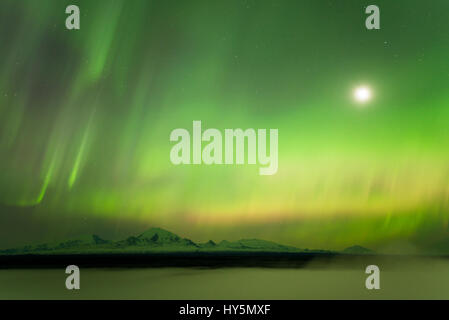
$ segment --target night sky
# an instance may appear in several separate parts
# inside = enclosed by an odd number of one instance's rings
[[[379,249],[415,250],[449,236],[449,0],[414,1],[296,0],[157,1],[139,0],[56,1],[42,0],[1,0],[0,13],[0,248],[64,238],[94,232],[105,238],[118,239],[156,225],[197,241],[258,237],[304,248],[340,249],[355,243]],[[204,128],[279,129],[279,170],[274,176],[260,176],[255,165],[174,166],[170,161],[170,132],[177,127],[192,130],[193,120],[201,120]],[[365,8],[372,3],[381,7],[381,30],[365,29]],[[81,9],[81,30],[65,29],[65,8],[74,3]],[[372,92],[371,100],[362,104],[353,98],[354,89],[366,85]]]

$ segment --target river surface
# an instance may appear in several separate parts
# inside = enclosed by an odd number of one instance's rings
[[[81,269],[81,290],[70,291],[65,288],[65,280],[67,276],[64,269],[0,269],[0,299],[449,299],[449,260],[439,259],[416,259],[384,268],[380,264],[380,290],[366,290],[365,283],[367,276],[364,269],[329,264],[323,267],[311,264],[303,268],[150,268],[89,268]]]

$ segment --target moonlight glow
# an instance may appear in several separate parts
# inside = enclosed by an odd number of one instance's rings
[[[364,21],[368,17],[359,1],[207,1],[87,0],[71,1],[1,0],[0,5],[0,117],[0,250],[28,244],[52,243],[86,234],[96,234],[106,239],[121,239],[157,226],[197,241],[236,240],[247,237],[264,239],[303,248],[340,250],[357,244],[375,250],[394,242],[398,247],[423,249],[440,240],[449,255],[449,116],[448,1],[378,1],[385,16],[380,30],[367,30]],[[278,129],[278,173],[261,177],[257,166],[248,164],[246,136],[244,164],[236,165],[237,142],[233,146],[233,165],[172,165],[170,135],[175,128],[192,128],[193,121],[201,121],[203,130],[234,128]],[[65,8],[68,3],[78,4],[81,13],[80,30],[67,30]],[[195,144],[195,150],[221,151],[223,160],[224,145],[218,147],[214,134],[209,141]],[[269,130],[265,154],[271,153]],[[193,129],[191,139],[193,163]]]
[[[371,90],[367,87],[363,86],[355,89],[354,94],[355,99],[359,102],[364,103],[370,100],[372,96]]]

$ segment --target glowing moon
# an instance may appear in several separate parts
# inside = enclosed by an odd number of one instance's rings
[[[368,87],[364,86],[360,86],[362,87],[357,87],[354,91],[354,97],[356,100],[357,101],[361,103],[364,103],[370,100],[372,96],[372,92],[371,91]]]

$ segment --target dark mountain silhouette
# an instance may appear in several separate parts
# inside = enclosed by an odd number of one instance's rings
[[[349,254],[359,255],[370,254],[376,254],[376,252],[372,250],[358,245],[355,245],[344,249],[342,252],[342,253]]]
[[[216,248],[217,246],[217,245],[214,241],[210,240],[209,241],[205,243],[199,244],[200,248]]]
[[[152,228],[144,232],[135,236],[131,236],[123,240],[116,241],[106,240],[97,235],[86,235],[55,243],[47,243],[36,245],[29,245],[24,247],[4,250],[0,251],[0,254],[67,254],[93,254],[152,253],[162,253],[167,252],[171,253],[182,252],[265,252],[278,253],[301,252],[308,253],[312,252],[323,253],[328,253],[331,251],[317,250],[304,250],[291,246],[284,245],[269,241],[257,239],[244,239],[236,241],[230,241],[224,240],[219,243],[209,240],[208,242],[198,244],[189,239],[183,238],[169,231],[159,228]],[[343,253],[360,254],[372,253],[371,250],[357,246],[345,249]]]
[[[137,236],[132,236],[124,240],[116,242],[116,246],[121,247],[133,246],[154,247],[165,247],[169,246],[178,247],[187,247],[198,248],[199,246],[192,241],[188,239],[184,239],[175,234],[160,228],[152,228]]]
[[[218,246],[224,249],[239,250],[260,250],[277,251],[281,252],[288,251],[300,251],[302,250],[295,247],[278,244],[274,242],[264,240],[256,239],[243,239],[233,242],[224,240],[220,242]]]

